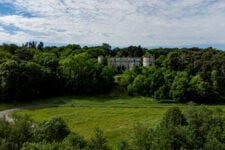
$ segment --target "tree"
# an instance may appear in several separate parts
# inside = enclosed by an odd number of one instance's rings
[[[22,45],[22,47],[29,48],[31,48],[36,49],[37,45],[37,41],[28,41],[30,42],[26,42],[26,43]]]
[[[31,49],[22,48],[18,48],[15,52],[14,56],[15,56],[17,61],[21,62],[22,61],[29,61],[33,59],[33,55],[35,54],[35,50]]]
[[[212,97],[211,93],[211,88],[209,82],[204,81],[202,77],[200,75],[196,75],[195,77],[194,75],[190,81],[190,90],[192,95],[192,99],[197,102],[203,102],[205,100],[207,102],[209,102]]]
[[[122,141],[118,144],[117,149],[118,150],[126,150],[131,149],[130,145],[125,141]]]
[[[48,93],[49,89],[48,90],[45,86],[48,80],[45,74],[44,73],[43,68],[39,65],[33,62],[27,61],[28,62],[21,63],[19,66],[19,70],[20,74],[19,75],[14,77],[15,78],[17,78],[18,82],[18,87],[21,93],[16,98],[17,99],[21,101],[26,101],[31,99],[32,98],[36,99],[45,96],[46,96],[50,93]],[[33,86],[34,85],[36,86]]]
[[[189,81],[187,72],[178,72],[173,82],[172,86],[170,90],[170,96],[175,100],[179,102],[186,102],[190,99],[188,95],[188,93]]]
[[[163,75],[163,79],[161,79],[161,81],[164,80],[164,83],[160,83],[159,85],[161,86],[154,92],[154,97],[160,100],[161,99],[171,99],[170,94],[169,96],[169,92],[172,86],[174,79],[176,76],[176,71],[173,71],[162,69]]]
[[[145,76],[140,74],[141,75],[137,75],[132,84],[129,90],[133,92],[134,94],[138,94],[146,96],[149,94],[148,88],[149,90],[148,85],[149,87],[149,82],[147,81],[150,81],[146,79]]]
[[[34,137],[35,141],[40,142],[45,142],[49,143],[56,142],[61,142],[70,132],[66,124],[62,118],[61,118],[56,117],[49,120],[43,122],[38,126],[34,132]]]
[[[95,130],[95,134],[93,138],[92,136],[89,146],[89,148],[93,150],[109,150],[110,148],[108,147],[106,138],[103,136],[103,131],[101,129],[97,128]]]
[[[36,53],[34,56],[33,61],[34,61],[39,64],[45,67],[45,71],[48,73],[55,75],[56,75],[58,70],[59,64],[59,60],[56,54],[48,52],[38,52],[40,53]]]
[[[90,59],[88,54],[86,53],[82,53],[77,55],[71,56],[60,61],[60,66],[62,70],[64,78],[66,83],[65,82],[66,87],[65,87],[70,93],[89,92],[90,86],[93,82],[92,81],[95,69],[95,64],[97,64],[97,62],[95,62],[91,59]]]
[[[0,139],[6,139],[10,136],[11,128],[10,123],[6,121],[5,116],[4,118],[0,118]]]
[[[42,51],[44,47],[44,43],[43,42],[39,42],[37,46],[37,49]]]
[[[32,119],[28,116],[22,116],[14,115],[13,118],[14,123],[10,124],[11,128],[9,136],[7,140],[8,140],[10,144],[9,145],[10,149],[20,149],[25,142],[32,141],[33,128],[35,125]]]
[[[112,51],[111,47],[112,49],[111,45],[110,45],[107,43],[103,43],[102,46],[105,51],[106,51],[106,55],[111,55],[111,49]]]
[[[103,92],[103,93],[108,91],[112,89],[114,86],[114,78],[115,72],[112,66],[106,66],[102,68],[101,71],[99,79],[96,80],[98,80],[96,84],[96,87],[98,87],[98,91]]]
[[[29,142],[25,143],[24,143],[22,148],[20,149],[23,150],[61,150],[65,149],[61,143],[55,143],[57,142],[49,143],[42,142],[38,143],[34,143]]]
[[[190,149],[200,149],[204,147],[207,149],[211,148],[214,145],[216,149],[216,147],[224,147],[225,142],[225,129],[224,127],[225,121],[223,113],[224,113],[221,109],[211,110],[205,107],[191,107],[188,111],[187,115],[188,125],[188,129],[187,135],[190,140],[189,150]],[[216,143],[217,146],[215,146]],[[213,145],[208,145],[211,144]]]
[[[15,52],[19,47],[17,45],[13,44],[5,44],[4,42],[3,46],[3,50],[8,52],[12,54],[16,53]]]
[[[165,114],[164,113],[163,119],[162,119],[160,124],[160,128],[165,128],[174,127],[183,126],[187,125],[187,121],[185,117],[181,111],[178,107],[171,107],[173,108],[169,108]]]
[[[164,66],[169,69],[171,70],[180,71],[181,71],[181,64],[179,63],[180,61],[180,53],[182,52],[173,51],[175,52],[170,52],[167,56],[163,63],[163,67]]]
[[[165,129],[159,130],[157,130],[154,138],[152,142],[152,147],[150,147],[154,150],[161,150],[163,149],[168,150],[166,149],[171,150],[169,149],[173,150],[190,149],[189,146],[189,140],[187,136],[186,137],[187,132],[186,128],[182,126],[178,126],[180,127],[170,127]]]
[[[84,149],[87,145],[87,141],[83,140],[85,139],[79,135],[75,133],[71,133],[63,140],[63,144],[66,149],[72,149],[70,150],[75,149]]]
[[[3,49],[0,45],[0,64],[3,63],[9,59],[12,59],[12,55],[8,52],[3,50]]]
[[[186,126],[188,125],[187,121],[185,117],[181,111],[178,107],[172,107],[171,109],[170,107],[164,115],[158,127],[155,132],[155,137],[152,142],[152,148],[155,149],[169,149],[180,150],[180,149],[188,147],[188,140],[186,135],[187,129],[186,131]]]
[[[19,64],[15,61],[11,60],[7,60],[7,61],[1,64],[0,65],[0,76],[1,86],[0,91],[1,101],[7,102],[11,102],[15,100],[20,96],[21,96],[21,92],[19,88],[19,81],[20,71]]]
[[[81,53],[81,54],[74,55],[60,61],[60,65],[65,82],[64,84],[66,89],[67,92],[68,90],[68,93],[79,94],[94,94],[107,92],[108,90],[112,88],[114,80],[113,78],[114,72],[114,71],[112,67],[105,67],[102,65],[97,63],[96,59],[94,59],[90,58],[89,54],[85,53]]]
[[[143,125],[139,124],[135,125],[135,126],[133,130],[135,131],[133,131],[134,133],[132,137],[133,143],[133,147],[134,145],[135,150],[150,150],[152,145],[152,142],[154,138],[155,134],[154,130]]]

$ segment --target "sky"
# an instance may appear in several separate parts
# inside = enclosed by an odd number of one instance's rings
[[[119,46],[140,45],[144,47],[191,47],[195,46],[202,47],[207,47],[211,46],[220,49],[225,49],[225,0],[0,0],[0,43],[12,43],[21,44],[30,41],[42,41],[49,44],[68,44],[99,45],[103,43],[108,43],[113,46]]]

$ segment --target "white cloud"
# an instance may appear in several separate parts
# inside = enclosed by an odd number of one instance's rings
[[[22,30],[13,34],[5,33],[0,24],[0,39],[3,41],[8,41],[20,43],[30,40],[41,40],[50,43],[76,43],[99,44],[107,42],[113,45],[138,45],[151,46],[158,45],[163,46],[168,45],[175,46],[193,44],[225,44],[225,26],[225,2],[221,0],[148,0],[89,0],[7,0],[2,0],[2,2],[12,3],[17,9],[17,14],[6,16],[0,16],[0,23],[6,25],[12,25]],[[23,12],[29,13],[32,17],[22,16]]]
[[[3,27],[0,26],[0,32],[4,32],[5,31]]]

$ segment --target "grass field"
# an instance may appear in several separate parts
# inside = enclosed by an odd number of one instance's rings
[[[161,103],[156,103],[153,99],[149,98],[137,97],[116,97],[118,98],[99,96],[101,97],[62,97],[43,100],[36,103],[51,103],[58,104],[58,107],[51,107],[47,108],[35,109],[23,110],[15,112],[17,114],[22,115],[26,114],[31,116],[34,120],[38,122],[55,117],[62,117],[68,125],[71,130],[83,136],[88,139],[92,136],[94,131],[95,127],[99,127],[103,130],[105,135],[108,139],[110,145],[116,145],[122,140],[127,140],[131,139],[132,133],[132,129],[136,123],[142,123],[154,128],[157,125],[168,108],[176,106],[181,108],[184,113],[189,107],[193,107],[193,105],[181,104],[169,103],[171,104]],[[225,109],[225,107],[221,105],[216,106],[206,106],[211,108],[212,107]]]
[[[0,111],[8,109],[15,107],[15,105],[11,104],[0,104]]]

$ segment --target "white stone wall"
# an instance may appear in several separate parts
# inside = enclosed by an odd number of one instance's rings
[[[99,57],[98,55],[98,63],[104,63],[104,56],[100,55]]]
[[[119,67],[125,67],[126,69],[130,69],[130,71],[133,67],[134,66],[140,66],[142,65],[146,67],[150,66],[155,65],[154,57],[148,58],[150,57],[144,57],[143,59],[143,63],[141,58],[133,57],[118,57],[114,58],[108,58],[107,60],[109,65],[112,65],[116,70]]]

